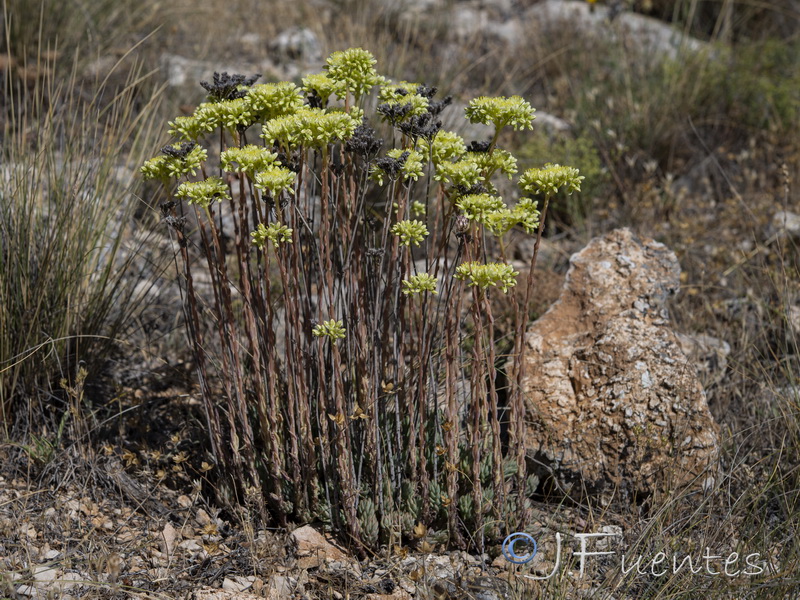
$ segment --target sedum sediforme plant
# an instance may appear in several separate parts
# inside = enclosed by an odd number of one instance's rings
[[[256,85],[253,77],[218,75],[193,115],[173,120],[169,131],[178,139],[142,167],[143,176],[164,182],[163,215],[176,236],[185,288],[187,321],[205,406],[212,452],[228,502],[255,495],[263,499],[264,514],[279,523],[320,518],[362,550],[400,541],[430,526],[455,546],[483,548],[486,541],[525,524],[525,500],[536,483],[526,475],[521,425],[524,407],[517,389],[502,401],[497,388],[492,295],[508,293],[517,283],[518,271],[506,261],[501,238],[515,226],[540,236],[549,198],[557,188],[580,189],[578,171],[552,165],[524,173],[519,181],[528,196],[509,207],[497,193],[492,179],[516,175],[516,159],[497,145],[502,128],[530,129],[535,115],[522,98],[477,98],[466,110],[469,120],[496,125],[492,140],[468,144],[455,133],[441,130],[439,116],[451,99],[435,100],[436,90],[420,84],[389,81],[377,73],[371,53],[357,48],[332,54],[325,72],[304,77],[302,88],[290,83]],[[516,306],[517,339],[523,338],[525,306]],[[500,418],[503,408],[510,413],[508,436],[503,437]],[[517,382],[524,348],[519,342],[514,363]],[[207,290],[195,283],[200,268],[211,281]],[[541,215],[536,198],[545,198]]]

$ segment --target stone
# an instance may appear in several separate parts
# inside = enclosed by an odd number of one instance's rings
[[[57,567],[50,565],[43,564],[33,567],[33,573],[34,585],[38,587],[48,584],[57,578],[59,574],[59,570]]]
[[[161,533],[161,551],[165,556],[169,557],[173,554],[176,544],[176,539],[178,536],[178,532],[168,521]]]
[[[718,427],[710,414],[702,385],[670,325],[665,303],[679,288],[680,267],[674,253],[661,244],[621,229],[592,240],[583,250],[571,257],[569,270],[558,301],[527,330],[523,394],[526,399],[527,423],[525,442],[531,470],[541,478],[549,478],[564,495],[576,498],[597,497],[605,503],[615,496],[629,499],[690,485],[699,486],[706,471],[715,465],[719,450]]]
[[[194,591],[189,597],[194,600],[263,600],[263,597],[248,592],[224,590],[205,587]],[[279,600],[278,598],[270,600]]]
[[[721,381],[725,374],[727,367],[727,358],[730,354],[731,350],[730,344],[723,340],[706,334],[697,334],[691,335],[678,333],[677,338],[683,352],[695,367],[702,384],[706,388]]]
[[[769,240],[791,238],[795,240],[800,240],[800,215],[789,211],[778,211],[773,216],[767,229],[766,233]]]
[[[298,561],[297,567],[301,569],[317,568],[326,561],[350,561],[354,560],[341,549],[331,543],[320,533],[312,527],[307,525],[294,530],[289,537],[295,548],[295,555]]]
[[[316,66],[321,65],[323,61],[322,46],[315,33],[306,27],[293,27],[279,33],[269,46],[272,55],[279,63],[296,62]]]
[[[268,600],[281,600],[293,597],[293,592],[294,586],[291,579],[289,577],[278,575],[272,575],[267,586],[266,596]]]
[[[251,587],[255,578],[253,575],[248,577],[232,575],[232,576],[224,578],[222,586],[223,590],[231,592],[243,592]]]
[[[398,586],[392,593],[388,594],[368,594],[365,596],[365,600],[411,600],[412,597],[413,596]]]
[[[538,26],[543,34],[568,25],[578,33],[613,39],[622,39],[636,50],[648,51],[657,57],[675,58],[684,50],[696,53],[709,46],[706,43],[684,34],[680,30],[654,18],[627,11],[620,12],[614,8],[597,4],[591,8],[588,2],[580,0],[546,0],[535,4],[525,11],[524,19]]]

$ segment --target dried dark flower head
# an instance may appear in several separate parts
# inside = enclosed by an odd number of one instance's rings
[[[479,182],[469,187],[459,184],[453,187],[456,193],[455,195],[459,197],[468,195],[472,195],[483,194],[488,192],[488,190],[484,184]]]
[[[368,126],[365,121],[355,129],[354,134],[345,144],[345,151],[360,155],[368,159],[377,154],[383,144],[383,139],[377,138],[375,130]]]
[[[174,158],[184,159],[197,145],[195,142],[183,142],[177,148],[172,145],[167,145],[161,148],[161,153]]]
[[[248,91],[239,88],[252,86],[261,76],[261,74],[256,74],[249,77],[239,74],[230,75],[226,72],[220,73],[215,72],[213,76],[213,84],[206,81],[201,81],[200,84],[208,93],[208,99],[212,102],[216,102],[244,97]]]
[[[444,109],[451,104],[453,99],[451,95],[448,95],[440,101],[429,100],[428,112],[435,116],[439,115]]]
[[[162,217],[166,217],[171,214],[172,211],[178,203],[174,200],[162,202],[159,206],[162,216]]]
[[[490,147],[491,143],[490,141],[479,141],[473,140],[467,147],[467,152],[483,153],[488,152]]]
[[[408,151],[404,151],[398,158],[386,157],[380,158],[375,161],[375,165],[383,171],[391,179],[398,179],[406,160],[410,154]]]
[[[312,90],[312,91],[307,97],[307,103],[310,108],[324,108],[321,96]]]
[[[454,227],[455,232],[459,235],[466,233],[470,227],[470,222],[468,218],[464,215],[459,215],[455,218]]]
[[[277,163],[293,172],[298,173],[300,169],[300,157],[299,152],[295,151],[288,155],[284,152],[276,148],[277,154]]]
[[[395,125],[406,117],[413,109],[413,105],[409,103],[401,105],[385,103],[377,106],[376,111],[385,116],[388,121],[393,125]]]
[[[434,138],[442,126],[442,120],[434,120],[434,114],[427,112],[421,115],[412,117],[407,121],[401,123],[397,126],[402,132],[414,139],[421,137],[429,141]]]
[[[428,86],[423,84],[418,86],[416,92],[417,94],[426,98],[430,100],[437,92],[439,90],[434,86]]]

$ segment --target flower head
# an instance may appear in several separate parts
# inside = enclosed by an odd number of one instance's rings
[[[469,280],[471,286],[479,286],[482,290],[492,286],[500,287],[505,294],[512,287],[516,285],[516,276],[520,273],[514,270],[512,266],[504,263],[494,263],[484,264],[476,262],[468,262],[456,267],[455,278],[463,280]]]
[[[452,161],[460,159],[466,153],[466,147],[463,138],[454,132],[440,130],[430,143],[424,138],[420,139],[418,146],[426,160],[430,159],[434,165],[438,165],[445,161]]]
[[[316,74],[310,74],[302,79],[303,89],[306,93],[317,95],[321,101],[321,107],[325,107],[328,103],[330,96],[335,94],[338,98],[343,98],[346,93],[346,83],[342,81],[338,81],[333,79],[323,72]]]
[[[196,204],[205,209],[215,200],[220,202],[224,199],[230,199],[228,192],[228,186],[220,177],[212,176],[207,179],[196,182],[186,182],[181,184],[176,192],[176,196],[186,198],[189,204]]]
[[[437,166],[434,178],[436,181],[449,182],[454,186],[459,186],[468,189],[475,185],[485,181],[480,166],[473,160],[469,158],[465,158],[454,162],[446,161],[440,162]]]
[[[253,114],[257,115],[258,121],[263,122],[285,115],[292,114],[303,107],[303,99],[300,88],[290,82],[262,84],[253,86],[245,97],[245,101]]]
[[[257,171],[265,170],[274,163],[277,158],[276,154],[260,146],[248,145],[240,148],[236,147],[223,151],[220,156],[220,161],[224,170],[231,172],[241,171],[246,173],[251,176]]]
[[[423,173],[423,157],[421,153],[415,150],[405,150],[398,148],[387,151],[387,157],[376,160],[371,171],[371,177],[381,185],[384,185],[384,177],[394,180],[402,176],[403,180],[412,179],[416,181]]]
[[[360,48],[351,48],[347,50],[334,52],[327,60],[328,75],[332,80],[344,83],[347,91],[352,92],[357,98],[369,92],[372,87],[383,82],[383,78],[378,76],[374,66],[377,61],[371,53]]]
[[[187,141],[197,141],[206,131],[205,126],[198,120],[196,116],[192,115],[190,116],[178,116],[172,121],[168,122],[169,128],[168,132],[172,136]]]
[[[539,224],[539,212],[537,208],[537,202],[527,198],[523,198],[511,209],[506,208],[495,212],[489,215],[486,221],[486,225],[495,235],[499,236],[503,235],[516,225],[521,225],[528,234],[534,233]]]
[[[535,111],[528,102],[516,95],[509,97],[488,97],[482,96],[472,100],[465,110],[466,116],[471,123],[493,124],[497,131],[510,124],[515,130],[526,129],[532,129],[532,122],[535,117],[533,114]]]
[[[336,141],[346,140],[353,136],[356,127],[362,122],[349,114],[339,111],[314,108],[303,108],[292,114],[275,118],[264,124],[262,136],[268,144],[279,143],[288,148],[294,148],[300,146],[320,148]]]
[[[201,81],[200,84],[208,93],[208,98],[210,102],[215,102],[244,97],[247,93],[247,89],[261,77],[260,73],[249,77],[241,74],[236,74],[230,75],[226,72],[220,73],[215,72],[213,75],[213,82]]]
[[[207,160],[207,150],[192,142],[165,146],[162,150],[162,154],[145,162],[140,170],[145,179],[163,179],[178,178],[185,175],[195,176],[203,161]]]
[[[484,193],[482,194],[468,194],[458,199],[456,205],[468,219],[481,223],[487,223],[489,216],[497,211],[507,208],[501,198]]]
[[[268,240],[272,243],[274,248],[278,248],[280,244],[285,242],[292,243],[292,236],[293,230],[284,225],[272,221],[267,227],[262,223],[258,224],[256,231],[250,233],[253,240],[253,244],[258,247],[263,249],[264,244]]]
[[[380,104],[376,110],[381,115],[382,119],[389,122],[393,125],[409,120],[413,117],[418,117],[427,113],[429,105],[428,99],[417,94],[410,94],[397,100],[393,100]]]
[[[517,159],[507,151],[495,148],[492,153],[484,152],[470,152],[466,155],[469,159],[476,163],[487,180],[496,172],[500,172],[506,175],[510,180],[517,171]]]
[[[403,290],[403,294],[407,295],[414,294],[420,294],[426,292],[430,292],[434,294],[439,294],[436,290],[437,278],[425,273],[420,274],[414,275],[407,280],[402,280]]]
[[[423,222],[416,220],[405,220],[397,223],[392,227],[391,232],[400,237],[400,245],[408,246],[412,244],[419,245],[429,233],[428,229]]]
[[[264,191],[269,191],[273,198],[277,197],[284,190],[294,194],[293,188],[296,177],[295,173],[288,169],[277,164],[273,164],[263,170],[256,172],[254,183],[255,187]]]
[[[528,193],[534,195],[541,194],[550,195],[558,192],[559,188],[566,188],[569,195],[574,191],[580,191],[580,185],[584,177],[579,175],[578,169],[571,167],[548,163],[542,168],[534,168],[526,170],[520,178],[519,183],[521,188]]]
[[[337,340],[345,337],[346,331],[341,320],[337,321],[337,320],[332,319],[315,326],[311,332],[317,337],[328,337],[335,344]]]

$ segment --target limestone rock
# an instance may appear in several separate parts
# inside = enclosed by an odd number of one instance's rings
[[[683,353],[675,333],[670,328],[664,302],[678,290],[680,269],[675,255],[663,245],[652,240],[637,238],[630,230],[622,229],[591,241],[585,249],[572,256],[570,269],[558,301],[530,327],[526,336],[526,366],[523,390],[527,404],[526,448],[534,470],[541,477],[549,476],[568,496],[599,495],[606,500],[619,493],[629,497],[701,482],[707,469],[715,463],[719,445],[718,428],[711,415],[696,370]]]
[[[302,569],[319,567],[326,561],[352,561],[353,559],[342,550],[330,542],[320,533],[311,526],[303,526],[293,531],[290,535],[290,539],[295,548],[295,555],[298,560],[298,567]]]
[[[708,45],[685,34],[677,28],[653,18],[627,11],[620,12],[612,7],[596,5],[593,11],[587,2],[576,0],[546,0],[530,7],[525,15],[530,22],[535,23],[545,32],[561,27],[566,23],[582,33],[597,35],[605,38],[625,40],[638,50],[649,51],[655,56],[676,58],[682,50],[697,53]]]
[[[782,210],[775,213],[767,229],[766,234],[768,239],[774,239],[791,238],[795,240],[800,240],[800,214]]]
[[[279,62],[300,62],[306,65],[321,65],[323,61],[323,55],[321,43],[314,32],[304,27],[293,27],[281,32],[270,44],[270,50]]]
[[[721,381],[725,374],[727,367],[727,358],[730,354],[731,350],[730,344],[723,340],[706,334],[687,335],[683,334],[677,334],[678,341],[683,352],[698,371],[701,382],[705,388]]]

